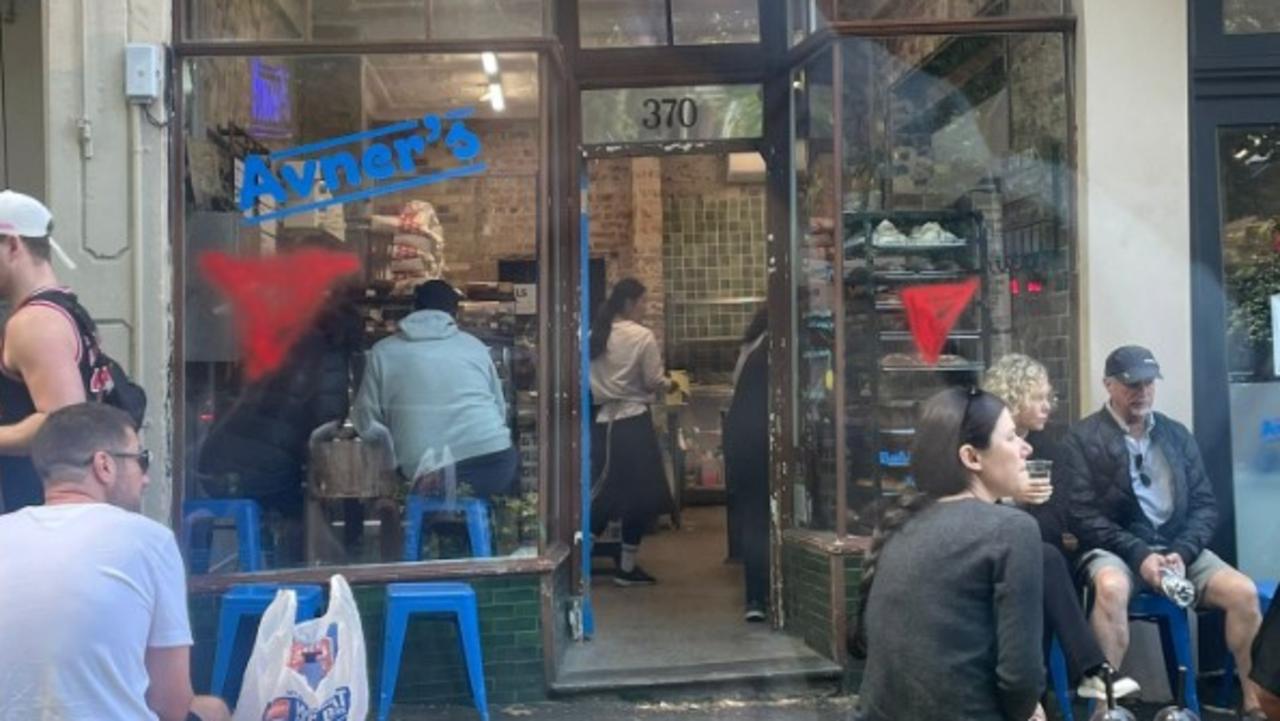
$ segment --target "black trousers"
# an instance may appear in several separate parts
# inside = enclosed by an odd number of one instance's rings
[[[746,604],[767,607],[768,601],[770,532],[768,480],[764,466],[756,477],[743,478],[741,483],[736,479],[741,522],[739,526],[741,555],[744,571]]]
[[[1086,617],[1066,559],[1058,548],[1048,543],[1042,543],[1043,553],[1045,644],[1046,655],[1053,636],[1057,636],[1066,660],[1068,673],[1073,685],[1078,684],[1080,679],[1086,672],[1096,668],[1105,662],[1106,658],[1094,635]]]

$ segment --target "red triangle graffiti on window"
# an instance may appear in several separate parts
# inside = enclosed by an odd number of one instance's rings
[[[936,284],[913,286],[902,289],[901,298],[907,317],[909,328],[922,358],[930,365],[936,364],[949,333],[974,296],[979,286],[979,279],[975,277],[960,283]]]
[[[246,378],[256,380],[279,368],[296,342],[304,335],[326,301],[327,292],[338,279],[358,271],[361,263],[354,254],[317,249],[308,249],[269,257],[243,259],[217,252],[205,252],[199,259],[199,266],[204,278],[229,301],[244,359]]]

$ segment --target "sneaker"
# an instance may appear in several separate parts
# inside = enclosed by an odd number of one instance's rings
[[[616,585],[624,587],[646,585],[653,585],[657,583],[657,579],[647,573],[637,565],[630,571],[625,571],[620,569],[615,575],[613,579]]]
[[[744,616],[744,621],[751,623],[759,623],[767,620],[767,615],[763,609],[758,604],[752,604],[747,607]]]
[[[1263,712],[1261,708],[1255,708],[1247,710],[1241,710],[1239,716],[1242,721],[1266,721],[1269,717]]]
[[[1105,683],[1102,677],[1094,675],[1085,677],[1078,688],[1077,693],[1079,697],[1100,700],[1105,700],[1106,696]],[[1141,690],[1139,684],[1131,678],[1121,676],[1113,679],[1113,696],[1118,699],[1136,693]]]

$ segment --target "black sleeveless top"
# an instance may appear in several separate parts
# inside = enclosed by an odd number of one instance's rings
[[[0,455],[0,491],[3,495],[3,512],[8,513],[30,505],[41,505],[44,499],[43,486],[29,455]],[[12,374],[0,362],[0,425],[13,425],[35,413],[34,403],[24,381]],[[14,309],[10,318],[22,308],[35,305],[52,308],[63,314],[76,330],[78,348],[77,363],[83,379],[89,371],[89,360],[82,343],[80,330],[73,317],[61,304],[68,302],[77,303],[74,293],[62,288],[45,288],[36,291]],[[0,352],[4,346],[0,337]]]

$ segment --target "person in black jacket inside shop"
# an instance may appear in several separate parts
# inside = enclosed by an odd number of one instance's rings
[[[1105,699],[1104,678],[1110,666],[1085,617],[1066,557],[1075,550],[1066,546],[1067,526],[1062,493],[1054,493],[1051,476],[1049,483],[1040,483],[1033,479],[1014,494],[1012,502],[1035,517],[1041,530],[1044,579],[1045,648],[1056,635],[1063,652],[1070,678],[1079,685],[1077,694],[1084,698]],[[1045,431],[1050,414],[1056,403],[1048,372],[1044,365],[1026,355],[1011,353],[1001,357],[984,373],[983,388],[999,397],[1010,410],[1017,434],[1033,446],[1030,460],[1056,460],[1058,450]],[[1114,695],[1118,698],[1138,692],[1141,687],[1130,677],[1116,677],[1113,684]]]
[[[1133,345],[1117,348],[1106,358],[1104,384],[1110,398],[1103,408],[1072,426],[1053,472],[1069,491],[1068,508],[1071,524],[1085,553],[1079,562],[1096,598],[1090,622],[1111,664],[1119,666],[1129,643],[1127,606],[1134,591],[1161,589],[1161,573],[1166,569],[1185,576],[1195,587],[1198,606],[1225,610],[1227,645],[1235,657],[1243,690],[1242,719],[1262,719],[1256,684],[1250,678],[1250,647],[1262,622],[1255,583],[1206,548],[1214,533],[1218,516],[1215,496],[1194,437],[1185,426],[1153,409],[1156,380],[1162,378],[1159,365],[1149,349]]]
[[[724,453],[727,472],[741,510],[742,553],[744,569],[746,600],[745,620],[749,622],[765,621],[768,598],[769,567],[768,556],[770,534],[769,511],[768,365],[767,326],[767,308],[759,308],[745,333],[734,377],[734,391],[723,428]]]
[[[202,486],[213,497],[252,498],[267,511],[277,513],[285,519],[276,549],[278,565],[286,565],[301,554],[304,492],[309,439],[314,430],[325,423],[342,419],[348,411],[351,359],[362,343],[361,318],[348,292],[336,289],[310,329],[295,345],[284,364],[271,375],[249,387],[211,431],[199,454],[199,470],[205,477]]]

